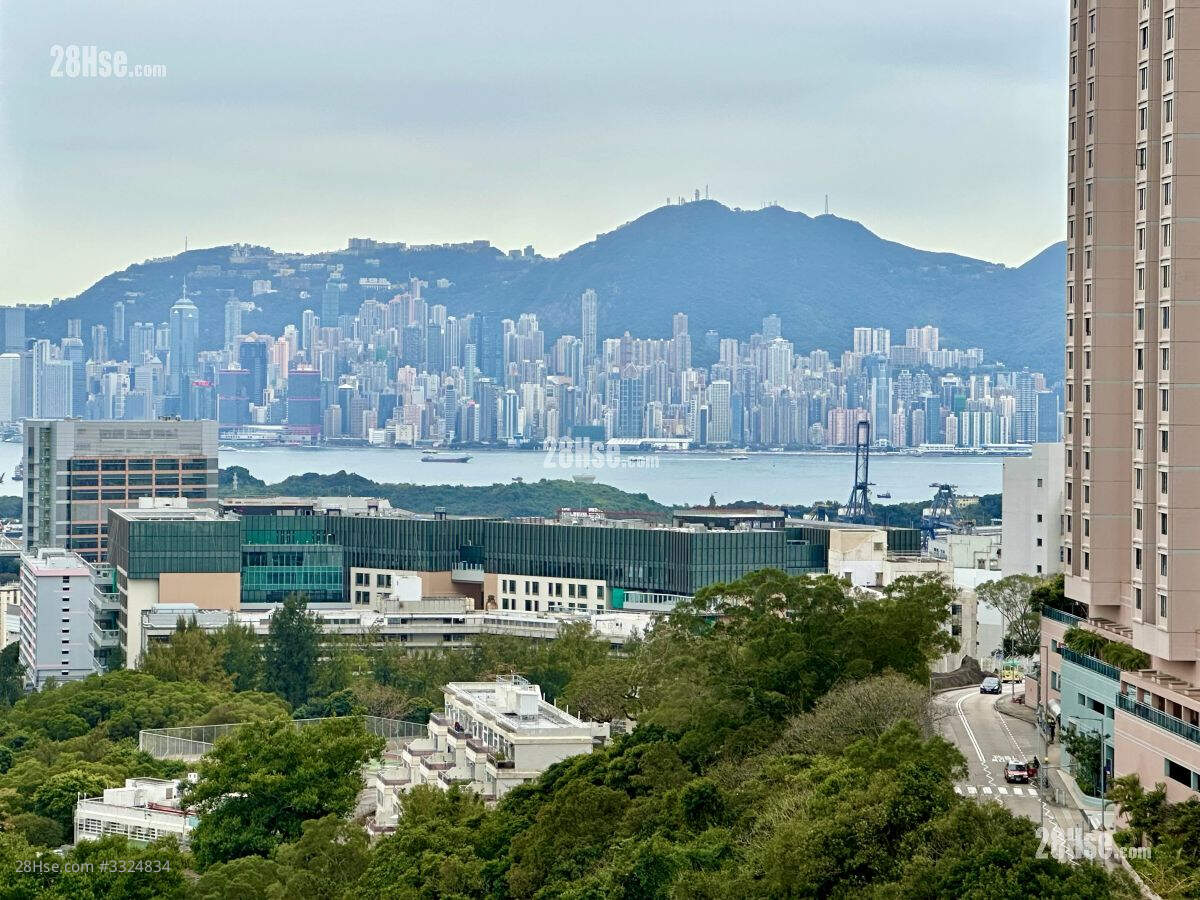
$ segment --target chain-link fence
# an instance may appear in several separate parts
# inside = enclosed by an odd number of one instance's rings
[[[248,723],[226,723],[214,725],[200,725],[142,730],[139,734],[139,749],[157,759],[197,760],[210,751],[217,740]],[[427,735],[427,725],[416,722],[365,715],[352,717],[361,721],[369,733],[385,738],[385,751],[396,752],[412,740]],[[327,717],[293,720],[295,727],[304,727],[329,720]]]

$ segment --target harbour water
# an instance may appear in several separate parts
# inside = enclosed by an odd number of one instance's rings
[[[376,481],[422,484],[490,485],[520,478],[527,482],[595,475],[595,481],[636,493],[644,493],[665,504],[702,504],[714,493],[719,503],[750,499],[782,504],[808,504],[820,500],[846,500],[854,477],[854,455],[821,453],[752,453],[739,460],[719,455],[686,453],[624,454],[611,464],[538,452],[498,450],[471,451],[470,462],[458,464],[421,463],[421,450],[359,448],[318,450],[270,448],[220,451],[220,466],[243,466],[253,475],[272,484],[292,475],[310,472],[329,474],[344,470]],[[892,454],[872,457],[870,473],[875,493],[891,493],[890,503],[931,499],[933,482],[955,484],[961,494],[997,493],[1001,490],[1003,458],[988,456],[911,456]],[[6,464],[0,453],[0,469]]]

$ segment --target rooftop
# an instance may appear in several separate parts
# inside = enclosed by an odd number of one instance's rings
[[[565,736],[570,730],[591,734],[594,724],[585,722],[545,701],[542,696],[540,687],[529,682],[520,675],[499,676],[494,682],[454,682],[446,684],[444,691],[448,701],[453,700],[465,707],[473,709],[512,732],[533,734],[558,731]]]

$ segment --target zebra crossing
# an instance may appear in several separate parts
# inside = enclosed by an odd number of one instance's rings
[[[1038,795],[1037,788],[1030,786],[1009,785],[1001,786],[979,786],[967,784],[955,784],[954,789],[958,795],[979,797],[986,796],[1027,796],[1034,797]]]

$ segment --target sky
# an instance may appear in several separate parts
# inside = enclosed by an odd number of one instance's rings
[[[1064,235],[1066,23],[1061,5],[1043,0],[855,0],[742,0],[735,4],[705,0],[504,0],[308,0],[1,0],[0,5],[0,304],[73,296],[112,270],[191,247],[247,242],[303,252],[341,248],[351,235],[415,243],[488,239],[503,250],[532,244],[542,255],[558,255],[697,187],[730,206],[752,209],[770,201],[816,215],[824,206],[894,241],[1018,265]],[[165,66],[162,77],[71,77],[72,47],[124,52],[129,65]]]

